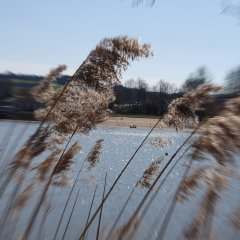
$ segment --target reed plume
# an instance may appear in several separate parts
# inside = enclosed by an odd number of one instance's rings
[[[106,38],[98,44],[94,50],[92,50],[87,58],[79,68],[69,82],[63,93],[62,94],[62,89],[56,89],[49,99],[45,102],[46,108],[37,110],[35,115],[40,115],[42,120],[47,117],[47,121],[51,122],[52,126],[52,144],[58,144],[63,143],[78,125],[77,133],[81,133],[85,134],[95,127],[97,123],[103,121],[108,114],[108,106],[115,98],[112,88],[120,79],[123,70],[126,70],[130,62],[141,57],[149,57],[152,53],[148,44],[140,45],[136,39],[125,37],[118,37],[116,38]],[[58,98],[61,92],[61,97],[58,99]],[[58,100],[56,104],[56,98]],[[49,112],[51,108],[53,110]]]
[[[214,171],[210,176],[209,174],[209,180],[207,183],[207,190],[204,196],[200,206],[197,214],[188,228],[185,232],[184,237],[184,239],[189,239],[187,240],[196,239],[200,237],[198,236],[202,236],[202,239],[206,239],[206,236],[211,236],[212,232],[211,225],[212,218],[215,212],[216,204],[219,199],[220,199],[220,195],[221,191],[227,187],[228,183],[227,178],[226,178],[219,174]]]
[[[193,151],[191,155],[193,159],[201,159],[208,158],[208,160],[210,156],[213,156],[219,164],[223,165],[234,162],[234,154],[238,152],[240,147],[240,133],[239,135],[240,123],[239,118],[240,110],[239,106],[240,102],[240,97],[235,98],[227,101],[224,106],[220,116],[216,116],[207,120],[200,130],[200,134],[198,138],[197,137],[192,146]]]
[[[40,128],[37,132],[32,135],[26,143],[16,154],[14,158],[10,164],[10,169],[14,170],[21,169],[26,169],[30,167],[30,161],[35,157],[39,155],[46,150],[48,141],[49,133],[50,135],[49,128],[47,127],[42,127],[44,128]]]
[[[202,102],[208,100],[212,98],[211,94],[220,91],[222,88],[218,86],[207,84],[199,86],[197,89],[188,92],[183,95],[183,97],[175,99],[169,104],[167,112],[167,113],[162,121],[168,125],[168,126],[176,128],[178,130],[186,126],[195,126],[197,123],[196,118],[195,111],[198,110],[202,109]]]
[[[21,148],[16,154],[13,160],[10,164],[10,168],[13,170],[17,170],[18,168],[23,169],[27,169],[29,166],[29,161],[26,162],[25,159],[29,154],[29,148],[26,146],[25,146]]]
[[[32,90],[32,94],[35,99],[36,100],[42,102],[46,102],[51,99],[52,95],[53,94],[54,94],[53,82],[56,78],[60,76],[63,71],[66,70],[67,66],[65,65],[59,65],[59,66],[51,70],[50,71],[48,75],[41,81],[39,85]]]
[[[182,201],[189,200],[192,195],[192,191],[203,186],[204,186],[204,184],[214,178],[210,177],[216,173],[224,178],[230,177],[234,177],[238,179],[240,179],[240,175],[239,171],[235,170],[235,169],[218,164],[214,164],[216,165],[206,165],[197,169],[191,174],[184,179],[181,185],[179,190],[179,194],[177,197],[179,201]]]
[[[52,169],[57,160],[57,157],[61,151],[60,149],[54,149],[48,157],[42,162],[37,165],[34,169],[36,169],[38,171],[39,177],[38,177],[40,181],[45,181],[48,176],[48,175]]]
[[[54,173],[57,174],[59,174],[68,170],[69,170],[70,166],[73,162],[73,160],[72,160],[75,154],[79,152],[81,148],[79,142],[77,141],[65,152],[60,160],[60,161]]]
[[[240,227],[240,207],[235,211],[234,212],[232,218],[232,222],[235,227],[235,228],[239,229]]]
[[[110,238],[111,240],[128,239],[132,239],[136,233],[137,230],[140,225],[141,221],[141,219],[139,215],[137,215],[129,219],[129,221],[125,224],[117,229]]]
[[[55,178],[52,183],[53,186],[58,187],[62,187],[60,188],[66,187],[71,185],[71,179],[65,175],[61,175],[63,176],[59,176],[55,177]]]
[[[86,158],[86,160],[89,164],[88,170],[89,168],[89,170],[93,168],[99,163],[101,154],[102,154],[101,150],[103,146],[103,139],[98,139],[100,140],[97,140],[95,144],[88,154]]]
[[[171,139],[167,139],[161,138],[157,137],[159,138],[154,138],[149,141],[150,144],[156,147],[161,148],[165,147],[166,146],[171,143],[172,143],[172,140]]]
[[[25,207],[32,194],[33,188],[34,190],[34,185],[35,185],[34,183],[30,183],[19,195],[16,201],[14,208],[18,210],[20,210],[24,207]]]
[[[192,193],[191,191],[200,187],[200,185],[202,185],[203,180],[207,178],[209,169],[206,167],[202,167],[196,170],[184,180],[180,187],[179,194],[177,197],[178,200],[181,201],[189,199],[192,195]]]
[[[156,160],[151,163],[149,167],[145,170],[141,179],[139,180],[138,185],[142,187],[143,188],[150,188],[151,186],[151,182],[154,176],[158,171],[161,163],[163,159],[164,158],[160,158]]]

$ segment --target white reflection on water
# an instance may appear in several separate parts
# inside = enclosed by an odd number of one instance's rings
[[[110,127],[99,127],[86,136],[75,136],[71,142],[79,140],[82,146],[81,152],[75,156],[75,161],[69,174],[74,180],[81,164],[94,144],[97,139],[104,139],[103,146],[103,151],[100,163],[97,167],[89,171],[86,164],[83,171],[80,176],[77,186],[74,192],[76,194],[78,189],[80,189],[80,197],[77,203],[76,211],[73,214],[69,230],[67,233],[67,239],[75,239],[80,232],[85,223],[93,194],[96,184],[99,185],[94,204],[93,209],[96,208],[101,200],[105,173],[108,172],[107,187],[107,191],[113,182],[149,131],[149,129],[139,128],[135,129]],[[163,130],[157,129],[150,135],[150,139],[154,137],[170,138],[174,142],[161,149],[151,145],[147,141],[139,151],[122,176],[104,206],[102,218],[102,226],[106,225],[111,226],[118,213],[134,186],[150,163],[160,157],[164,157],[163,166],[171,157],[176,150],[188,136],[190,132],[182,132],[179,134],[172,130]],[[178,164],[174,170],[169,176],[164,186],[153,203],[141,226],[136,239],[144,239],[157,216],[164,216],[170,201],[185,168],[182,164]],[[56,228],[57,222],[70,190],[70,186],[66,188],[55,188],[53,194],[49,193],[52,197],[53,207],[54,207],[45,223],[43,239],[51,239]],[[191,202],[183,204],[178,204],[175,211],[174,217],[171,222],[171,226],[167,232],[167,239],[178,239],[186,223],[188,223],[196,206]],[[146,191],[145,189],[137,188],[120,222],[123,223],[132,213]],[[21,229],[25,226],[28,217],[40,191],[36,189],[32,201],[28,205],[17,224],[15,229]],[[25,135],[21,137],[20,147],[38,126],[34,123],[29,123],[30,125]],[[14,141],[24,123],[17,123],[15,130],[11,137],[10,142]],[[97,221],[95,221],[88,235],[89,239],[95,239]],[[1,136],[3,137],[9,123],[2,120],[0,126]],[[65,226],[74,201],[73,195],[62,226]],[[230,231],[224,231],[225,236],[235,238]],[[31,239],[36,239],[37,227],[32,234]],[[1,207],[7,201],[7,197],[2,200]],[[181,162],[186,162],[188,158],[184,157]],[[64,229],[62,227],[59,236],[63,233]],[[7,165],[5,160],[2,166]],[[36,225],[39,226],[41,218]],[[163,218],[160,218],[158,226]],[[174,231],[170,230],[174,225]]]

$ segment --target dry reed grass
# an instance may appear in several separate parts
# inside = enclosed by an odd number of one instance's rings
[[[127,223],[120,227],[114,232],[110,238],[111,240],[128,239],[132,239],[136,233],[137,230],[140,225],[141,221],[141,217],[138,215],[133,218],[130,218],[130,219]]]
[[[209,158],[209,156],[214,157],[219,164],[223,165],[234,162],[234,154],[238,152],[240,147],[240,133],[239,135],[240,123],[239,119],[240,109],[239,107],[240,103],[240,97],[233,99],[226,102],[220,116],[218,116],[208,119],[206,123],[202,127],[200,131],[200,135],[194,142],[192,146],[193,148],[192,158],[195,159]]]
[[[143,188],[150,188],[151,184],[151,182],[154,176],[159,170],[160,165],[163,159],[164,158],[160,158],[152,162],[148,168],[144,171],[142,178],[138,181],[138,185],[142,187]]]
[[[53,81],[58,77],[62,74],[61,73],[67,69],[67,66],[65,65],[59,65],[58,67],[51,70],[50,71],[48,75],[41,81],[41,84],[36,87],[32,90],[32,94],[35,99],[36,100],[40,102],[45,102],[49,101],[52,97],[52,94],[54,94]]]
[[[68,145],[73,136],[78,133],[86,134],[95,127],[97,123],[103,121],[108,114],[108,104],[114,100],[114,96],[112,88],[119,80],[123,71],[126,70],[131,61],[143,57],[148,57],[152,54],[150,50],[150,46],[146,44],[141,45],[134,39],[126,37],[118,37],[116,38],[104,39],[89,55],[64,88],[55,90],[52,86],[52,82],[66,67],[61,65],[56,69],[52,70],[48,77],[44,79],[40,86],[34,89],[33,94],[45,104],[45,108],[36,111],[36,115],[42,122],[38,130],[39,133],[45,129],[42,123],[49,122],[48,131],[48,142],[43,146],[53,151],[58,145],[67,141],[67,144],[55,166],[50,172],[39,198],[30,218],[25,231],[23,235],[23,239],[27,239],[30,234],[36,218],[46,197],[48,190],[51,185],[65,185],[67,179],[65,173],[70,167],[73,155],[81,148],[76,144],[71,147],[66,151]],[[90,166],[94,167],[99,158],[101,145],[101,141],[99,141],[89,157]],[[55,162],[53,154],[36,168],[40,174],[46,175],[47,165],[51,168],[52,162]],[[31,152],[31,156],[36,155]]]
[[[70,166],[73,162],[73,160],[72,160],[75,155],[76,154],[80,151],[81,147],[78,141],[77,141],[64,153],[56,169],[55,170],[54,174],[59,174],[64,172],[68,170],[69,170]]]
[[[231,220],[232,220],[233,225],[238,229],[240,229],[240,208],[238,208],[238,209],[234,211],[233,215]]]
[[[34,133],[26,143],[24,147],[23,147],[18,151],[10,164],[10,169],[14,170],[13,171],[21,169],[29,169],[31,165],[30,164],[32,159],[37,156],[39,155],[46,150],[48,141],[49,133],[49,127],[45,127],[40,129],[35,133]]]
[[[58,164],[55,165],[54,172],[54,176],[55,176],[52,183],[54,186],[63,187],[68,186],[70,182],[70,180],[66,174],[69,169],[70,169],[71,165],[73,162],[73,157],[80,151],[81,147],[78,141],[77,141],[63,154],[58,163]]]
[[[126,69],[131,61],[143,57],[151,56],[150,46],[146,44],[140,45],[137,40],[126,37],[103,39],[89,55],[64,88],[54,89],[53,82],[66,68],[64,64],[52,70],[39,86],[33,90],[34,97],[44,103],[46,107],[36,112],[36,117],[50,124],[46,126],[41,126],[15,156],[10,165],[11,172],[9,176],[14,175],[18,172],[17,178],[20,183],[24,181],[26,172],[36,170],[36,179],[21,192],[16,191],[16,202],[13,206],[18,210],[23,209],[31,197],[36,182],[40,182],[45,185],[24,233],[22,239],[28,239],[37,216],[47,195],[48,187],[53,186],[66,186],[68,179],[66,175],[72,164],[74,155],[80,150],[80,144],[77,142],[67,149],[68,145],[74,134],[86,134],[95,127],[97,123],[103,121],[108,113],[108,105],[115,99],[112,88],[120,80],[122,71]],[[239,132],[240,126],[239,115],[240,111],[240,97],[226,101],[220,116],[212,117],[208,119],[200,126],[200,130],[192,145],[193,152],[191,156],[194,160],[205,158],[210,160],[214,158],[218,165],[207,165],[197,169],[189,176],[185,178],[180,188],[179,200],[187,200],[193,196],[193,190],[202,187],[206,187],[206,191],[197,213],[185,232],[184,239],[212,238],[212,219],[216,211],[216,205],[221,196],[221,192],[229,186],[229,177],[240,177],[239,173],[225,165],[234,162],[234,155],[239,149],[240,136]],[[212,93],[220,91],[220,87],[208,84],[201,86],[193,91],[187,93],[181,98],[175,100],[170,104],[162,122],[174,127],[178,130],[187,125],[197,125],[195,111],[201,108],[202,102],[212,98]],[[138,214],[149,194],[167,167],[187,140],[185,141],[158,175],[155,181],[151,183],[154,175],[158,172],[162,159],[156,160],[145,170],[142,179],[136,184],[149,189],[137,209],[127,223],[117,229],[109,238],[114,239],[131,239],[135,234],[142,220]],[[85,237],[86,232],[120,177],[151,132],[151,130],[107,193],[103,195],[102,201],[90,220],[90,210],[85,228],[81,236]],[[95,167],[100,160],[103,139],[99,139],[87,156],[86,160],[89,164],[89,169]],[[32,168],[32,160],[46,150],[51,150],[50,156]],[[151,141],[154,146],[163,147],[170,143],[169,139],[158,138]],[[56,146],[68,141],[65,148],[61,153],[61,158],[57,158],[60,152]],[[239,210],[236,210],[233,223],[239,228]],[[96,191],[95,190],[92,202],[93,203]],[[77,199],[71,213],[73,213]],[[16,189],[21,188],[19,183]],[[57,228],[55,238],[58,232]],[[67,232],[68,224],[65,232]],[[65,207],[62,216],[64,215]]]
[[[89,165],[88,169],[90,170],[96,166],[100,161],[100,157],[102,153],[101,150],[103,146],[103,139],[100,139],[96,141],[95,144],[88,154],[86,158],[86,160],[89,164]]]
[[[119,81],[123,70],[126,70],[130,62],[141,57],[148,57],[152,55],[149,45],[145,44],[141,45],[134,39],[126,37],[119,37],[115,38],[107,38],[100,42],[83,63],[76,72],[62,94],[60,98],[57,98],[62,91],[62,89],[56,89],[54,93],[51,94],[51,98],[45,101],[46,108],[44,109],[37,110],[36,114],[41,120],[47,117],[47,121],[52,122],[52,144],[58,144],[63,143],[78,125],[77,133],[87,133],[96,126],[96,124],[104,120],[108,114],[108,105],[115,99],[112,88]],[[43,84],[45,87],[45,80]],[[48,111],[52,109],[50,113]],[[42,99],[44,100],[44,95]],[[56,99],[58,100],[56,104]]]
[[[197,214],[188,228],[185,232],[184,237],[184,239],[189,239],[187,240],[196,239],[200,236],[204,239],[209,239],[209,236],[211,236],[212,232],[211,224],[212,218],[215,213],[215,209],[217,201],[221,198],[220,197],[221,191],[227,187],[228,187],[228,179],[219,174],[215,172],[212,172],[212,173],[209,177],[207,184],[207,190],[203,198],[201,203]]]
[[[199,111],[202,107],[202,102],[208,100],[212,98],[211,94],[217,92],[219,92],[222,88],[218,86],[207,84],[199,86],[197,89],[188,92],[183,95],[183,97],[179,98],[176,99],[169,104],[168,108],[167,113],[164,117],[164,121],[163,122],[169,126],[172,127],[176,128],[178,130],[184,128],[182,127],[196,126],[197,122],[195,113],[197,109]]]
[[[172,139],[167,139],[161,138],[157,137],[159,138],[154,138],[149,141],[150,144],[154,146],[159,148],[163,148],[174,141],[170,140]]]
[[[201,167],[193,172],[193,173],[184,180],[180,188],[180,193],[177,197],[179,201],[183,201],[188,199],[192,196],[192,192],[191,191],[200,187],[203,179],[207,178],[209,169],[206,167]]]
[[[199,136],[194,139],[192,146],[193,150],[191,156],[193,160],[205,159],[212,160],[216,160],[215,164],[210,166],[206,165],[196,170],[189,176],[185,179],[180,189],[180,193],[178,196],[179,201],[189,199],[192,195],[192,190],[204,186],[207,182],[207,188],[205,196],[203,198],[197,214],[188,228],[185,233],[185,239],[195,239],[201,237],[205,239],[209,239],[213,237],[212,224],[212,220],[215,210],[217,201],[220,197],[221,191],[227,187],[229,187],[229,179],[233,177],[239,178],[239,172],[236,170],[225,166],[234,163],[235,154],[239,151],[240,143],[239,145],[240,136],[239,132],[240,126],[239,116],[240,112],[240,98],[238,97],[233,99],[226,101],[222,110],[219,116],[215,116],[207,119],[205,123],[200,127]],[[233,221],[236,227],[237,222],[235,217]]]
[[[30,183],[19,195],[16,201],[14,208],[19,211],[23,209],[26,205],[30,198],[31,198],[33,190],[34,190],[35,185],[34,183]]]
[[[39,175],[38,179],[41,181],[45,181],[52,169],[58,158],[56,157],[60,154],[61,150],[59,149],[53,149],[50,154],[44,161],[39,163],[34,169],[36,169],[37,170]]]
[[[226,125],[228,120],[231,120],[227,123],[235,130],[235,134],[231,130],[226,131],[224,124],[221,124],[221,131],[229,134],[225,134],[224,141],[216,141],[217,137],[221,138],[223,134],[212,134],[214,131],[209,130],[214,124],[219,125],[215,117],[207,119],[206,122],[201,123],[197,128],[199,135],[193,142],[192,148],[202,154],[207,148],[210,159],[212,157],[216,159],[218,164],[214,168],[208,169],[208,166],[195,170],[191,176],[186,179],[180,187],[178,199],[189,199],[192,195],[191,191],[203,185],[202,183],[203,179],[207,184],[207,192],[203,199],[199,212],[186,232],[185,237],[188,239],[197,239],[194,237],[199,237],[200,231],[204,238],[209,239],[213,237],[213,232],[211,226],[212,222],[212,218],[215,212],[215,206],[222,190],[228,186],[228,178],[234,176],[239,176],[237,171],[227,168],[224,166],[226,162],[232,162],[234,154],[239,150],[238,132],[239,126],[239,103],[239,99],[234,99],[226,102],[224,109],[221,113],[221,117],[225,119]],[[222,88],[209,85],[204,85],[193,91],[186,94],[181,98],[176,100],[169,105],[168,112],[164,118],[164,122],[171,126],[175,126],[177,130],[187,124],[197,124],[195,116],[195,111],[201,109],[202,102],[212,98],[211,94],[220,90]],[[166,222],[168,224],[172,215],[176,202],[174,200],[169,211]],[[149,194],[149,191],[144,197],[142,201],[133,215],[138,212]],[[214,151],[209,146],[215,145],[216,150],[224,152],[220,157],[216,153],[215,148]],[[204,141],[198,140],[202,137],[206,137],[210,141]],[[159,176],[150,187],[151,188],[155,185],[159,178]],[[196,148],[196,142],[202,143],[201,149],[198,145]],[[226,146],[220,145],[227,141],[229,141]],[[160,240],[164,235],[165,229],[161,235]],[[209,222],[209,226],[206,227],[205,222]],[[203,129],[206,130],[204,133]]]
[[[178,200],[181,201],[188,200],[193,196],[192,191],[205,185],[206,182],[211,181],[212,177],[211,176],[215,173],[216,173],[224,178],[229,177],[240,179],[240,173],[234,169],[222,165],[216,164],[214,165],[206,165],[197,169],[193,171],[194,172],[187,177],[186,177],[181,185],[180,190],[178,197]]]

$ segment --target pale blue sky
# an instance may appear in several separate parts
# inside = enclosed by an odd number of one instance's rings
[[[132,6],[132,0],[6,0],[0,0],[0,72],[8,70],[17,73],[27,73],[46,74],[49,69],[60,64],[66,64],[69,69],[67,73],[72,74],[88,54],[102,38],[123,35],[127,35],[138,38],[142,42],[147,42],[151,44],[155,57],[133,63],[123,75],[124,79],[141,77],[152,84],[162,79],[178,85],[185,80],[188,75],[201,65],[206,65],[213,75],[216,82],[223,82],[226,72],[240,64],[240,27],[235,19],[221,14],[221,6],[222,0],[156,0],[154,7],[147,7],[141,4],[138,8]]]

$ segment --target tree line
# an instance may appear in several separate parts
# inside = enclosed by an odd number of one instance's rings
[[[149,114],[160,115],[165,113],[167,109],[169,103],[176,98],[180,97],[187,92],[195,89],[199,86],[203,84],[209,83],[214,79],[206,67],[202,66],[197,69],[196,71],[190,74],[180,87],[177,87],[173,84],[161,79],[154,85],[150,86],[145,80],[140,78],[136,79],[130,79],[126,81],[124,85],[119,85],[115,87],[116,99],[115,103],[110,106],[114,112],[128,114]],[[240,65],[230,71],[226,76],[225,81],[225,90],[231,92],[235,93],[240,91]]]
[[[157,115],[164,114],[169,103],[176,98],[181,97],[183,94],[196,88],[202,84],[211,82],[213,79],[211,75],[206,67],[199,67],[197,70],[190,74],[180,87],[177,87],[173,84],[161,79],[153,86],[149,85],[146,80],[140,78],[127,80],[123,85],[119,84],[114,87],[116,98],[114,103],[110,104],[110,108],[116,113],[131,114],[148,114]],[[33,101],[29,92],[33,86],[35,86],[44,76],[28,75],[21,75],[10,73],[6,73],[4,74],[0,74],[0,105],[6,105],[6,103],[13,105],[20,102],[23,109],[20,109],[24,111],[28,109],[33,109],[38,106]],[[237,67],[229,71],[225,79],[225,83],[226,91],[238,93],[240,92],[240,66]],[[56,84],[62,85],[66,83],[71,76],[64,75],[56,80]],[[29,106],[24,109],[24,105]]]

